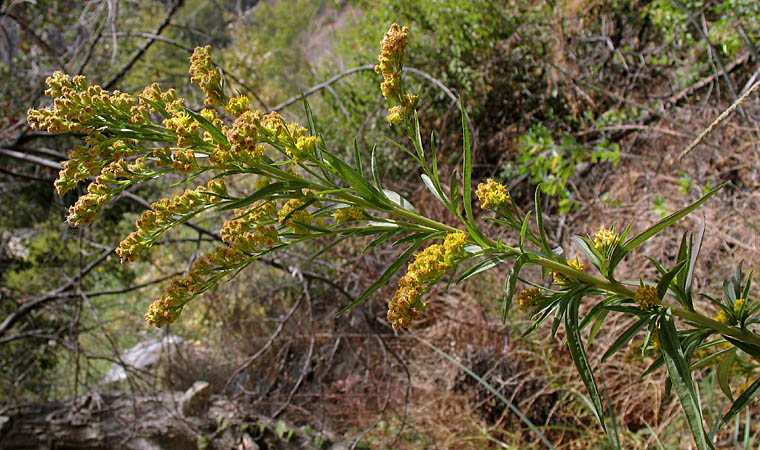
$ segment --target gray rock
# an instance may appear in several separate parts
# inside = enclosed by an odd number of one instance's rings
[[[211,393],[211,387],[209,383],[204,381],[196,381],[191,388],[185,392],[181,401],[181,411],[183,416],[187,417],[197,415],[204,411],[208,403]]]

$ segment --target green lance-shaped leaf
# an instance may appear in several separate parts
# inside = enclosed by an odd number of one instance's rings
[[[671,282],[673,279],[684,266],[688,262],[684,260],[675,265],[672,269],[663,275],[657,286],[657,294],[660,299],[664,299]]]
[[[505,293],[502,308],[502,325],[505,326],[506,324],[508,313],[511,308],[512,301],[515,293],[516,285],[519,275],[520,270],[525,261],[522,255],[515,262],[515,263],[508,273],[505,282]]]
[[[474,218],[472,210],[472,185],[471,181],[472,167],[472,158],[471,151],[470,134],[467,117],[467,116],[460,98],[460,108],[462,116],[463,138],[463,184],[462,193],[465,212],[467,219],[470,223],[474,224]]]
[[[139,100],[140,99],[147,103],[154,109],[160,113],[164,118],[168,119],[172,117],[170,113],[160,104],[149,99],[141,96],[139,96]]]
[[[721,389],[728,399],[729,398],[732,402],[734,399],[730,387],[731,368],[736,359],[736,348],[732,349],[722,358],[717,367],[717,377],[718,383]]]
[[[707,200],[728,184],[726,182],[709,192],[697,201],[686,207],[668,216],[650,227],[640,234],[630,239],[616,249],[609,267],[613,268],[631,251],[653,236],[684,217],[699,207]]]
[[[425,185],[432,194],[444,205],[448,207],[448,200],[444,199],[442,191],[439,194],[438,188],[434,184],[433,180],[426,174],[422,174],[421,177]]]
[[[574,363],[592,401],[596,415],[606,434],[607,430],[602,401],[585,349],[580,333],[578,319],[580,302],[583,296],[581,291],[571,299],[565,318],[568,348]]]
[[[383,192],[388,199],[393,203],[411,212],[417,212],[413,205],[402,196],[398,193],[394,191],[386,189],[383,189]]]
[[[479,262],[468,269],[457,279],[456,284],[457,284],[465,280],[482,272],[490,269],[502,263],[503,262],[513,258],[513,255],[498,255]]]
[[[215,142],[219,144],[228,145],[228,141],[227,138],[218,127],[214,126],[213,124],[200,114],[190,109],[183,107],[183,108],[193,119],[197,121],[201,127],[211,135]]]
[[[354,142],[354,162],[358,173],[363,176],[363,172],[362,159],[361,157],[357,139],[355,137]]]
[[[735,346],[746,353],[750,356],[757,361],[760,361],[760,347],[752,344],[746,343],[737,339],[732,338],[727,336],[723,336],[724,338]]]
[[[311,185],[307,182],[303,181],[294,181],[274,182],[257,190],[252,194],[246,197],[229,202],[218,210],[229,210],[244,207],[262,199],[268,198],[275,194],[280,194],[298,191]]]
[[[390,279],[410,258],[417,249],[425,243],[425,241],[421,240],[410,247],[392,264],[386,270],[379,279],[354,301],[339,312],[336,316],[336,318],[356,307],[365,301],[375,292],[381,287],[385,285]]]
[[[351,186],[359,196],[379,207],[386,205],[388,201],[380,191],[365,180],[363,176],[354,169],[348,165],[339,158],[326,151],[323,151],[325,160],[333,169],[338,177]]]
[[[377,165],[376,146],[373,146],[371,153],[371,169],[373,180],[377,189],[382,191],[382,185],[380,179],[378,167]]]
[[[461,217],[461,203],[459,200],[459,182],[457,178],[457,170],[452,170],[450,175],[449,194],[449,198],[451,199],[452,205],[454,209],[454,213],[459,217]]]
[[[528,229],[531,212],[528,212],[525,217],[522,224],[520,231],[519,247],[522,251],[524,248],[524,244],[526,236],[528,232]]]
[[[668,315],[660,317],[659,336],[661,350],[664,362],[667,368],[669,379],[675,389],[686,416],[687,421],[698,449],[701,450],[714,449],[709,441],[705,432],[700,402],[692,379],[688,364],[684,357],[675,325],[672,316]]]
[[[602,261],[603,257],[596,249],[594,246],[589,244],[588,240],[582,237],[578,236],[572,236],[571,241],[584,254],[595,267],[601,271],[603,270]]]
[[[543,215],[542,210],[542,204],[540,191],[541,185],[539,184],[536,188],[534,195],[534,206],[536,217],[536,223],[539,233],[541,241],[541,246],[544,252],[548,255],[552,254],[551,250],[546,234],[544,227]]]
[[[312,111],[307,99],[302,90],[300,94],[307,120],[307,123],[309,134],[315,137],[317,133]]]
[[[730,408],[721,421],[721,426],[726,425],[732,418],[749,404],[757,395],[760,391],[760,378],[757,378],[754,382],[745,389],[733,403]]]
[[[623,332],[605,353],[602,357],[603,362],[607,360],[611,356],[616,353],[619,349],[628,344],[632,338],[648,325],[649,321],[648,316],[640,319]]]

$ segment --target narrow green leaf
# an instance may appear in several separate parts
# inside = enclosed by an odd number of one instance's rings
[[[170,113],[161,105],[160,104],[149,99],[141,96],[139,96],[140,99],[147,103],[154,109],[160,113],[164,118],[168,119],[172,117]]]
[[[449,197],[452,203],[456,215],[459,216],[461,215],[461,203],[459,199],[459,183],[457,177],[457,170],[452,170],[451,172],[449,188]]]
[[[316,130],[315,123],[313,119],[313,114],[310,105],[307,100],[302,90],[300,93],[304,109],[306,115],[309,133],[313,136],[316,136]]]
[[[760,390],[760,378],[757,378],[750,386],[745,389],[733,403],[730,408],[721,421],[721,426],[726,425],[732,418],[749,404],[757,395]]]
[[[465,280],[482,272],[490,269],[497,266],[503,262],[513,258],[512,256],[506,255],[499,255],[494,257],[481,261],[471,267],[462,274],[457,280],[455,284],[457,284]]]
[[[380,245],[385,242],[398,233],[402,232],[401,228],[395,230],[391,230],[384,232],[378,237],[373,240],[363,249],[361,253],[364,254],[371,249],[376,247]]]
[[[750,344],[744,342],[728,336],[723,336],[726,340],[730,342],[735,346],[746,353],[754,359],[760,362],[760,347]]]
[[[375,283],[374,283],[356,299],[338,313],[336,314],[336,318],[351,310],[365,301],[375,292],[381,287],[385,285],[390,279],[407,261],[419,247],[423,245],[425,241],[419,241],[411,246],[395,261],[388,268]]]
[[[460,98],[460,108],[462,117],[463,137],[463,180],[462,195],[465,213],[468,221],[472,224],[474,224],[474,218],[472,210],[472,185],[471,181],[472,169],[472,161],[470,137],[470,132],[468,124],[467,116]]]
[[[329,244],[324,247],[316,253],[308,258],[308,262],[310,263],[321,256],[325,253],[339,244],[343,241],[350,237],[349,235],[344,235],[346,236],[341,236],[335,239]]]
[[[587,240],[579,236],[572,236],[571,241],[576,247],[584,253],[584,254],[595,267],[601,271],[602,271],[602,263],[601,259],[602,257],[595,248],[587,242]]]
[[[228,145],[228,141],[226,137],[223,132],[200,114],[190,109],[183,107],[183,108],[192,118],[198,122],[201,127],[211,135],[215,142],[220,143],[218,144]]]
[[[520,232],[519,248],[523,251],[526,236],[528,229],[529,222],[531,214],[531,212],[528,212],[525,217],[522,224]]]
[[[628,344],[635,335],[639,333],[642,329],[648,325],[650,319],[645,317],[636,322],[623,332],[605,353],[602,357],[602,362],[606,361],[611,356],[616,353],[619,349]]]
[[[578,325],[578,318],[580,302],[583,296],[581,291],[570,299],[569,306],[565,318],[565,322],[568,348],[574,363],[592,401],[596,415],[605,433],[607,433],[607,429],[602,401],[592,369],[587,356]]]
[[[401,195],[394,191],[386,189],[382,191],[385,195],[387,199],[388,199],[393,203],[407,210],[413,212],[417,212],[413,205],[404,198]]]
[[[560,302],[558,311],[555,315],[552,325],[551,330],[551,336],[553,340],[564,318],[569,304],[572,297],[572,294],[566,294]]]
[[[516,283],[518,279],[520,270],[523,263],[523,258],[521,257],[515,261],[515,263],[508,273],[505,282],[505,293],[502,308],[502,325],[505,326],[509,310],[510,310],[516,287]]]
[[[371,170],[373,178],[374,183],[377,189],[382,190],[382,185],[381,185],[379,173],[377,165],[376,154],[376,146],[373,146],[371,153]]]
[[[439,191],[439,189],[435,186],[434,181],[429,178],[427,174],[422,174],[421,177],[425,185],[432,194],[444,205],[448,207],[448,201],[444,199]]]
[[[363,170],[362,159],[361,157],[357,139],[355,137],[354,142],[354,161],[356,168],[357,172],[363,177]]]
[[[677,264],[669,271],[662,277],[657,286],[657,294],[660,299],[664,299],[671,282],[681,269],[686,265],[687,261],[683,260]]]
[[[387,200],[384,197],[381,192],[365,180],[363,176],[354,169],[348,165],[339,158],[326,151],[323,152],[325,160],[334,170],[337,176],[354,189],[359,196],[370,202],[379,206],[387,204]]]
[[[668,373],[671,382],[676,391],[698,449],[702,450],[713,449],[712,445],[708,440],[704,428],[703,420],[700,403],[687,363],[682,352],[678,334],[671,315],[666,316],[660,318],[659,336],[661,351]]]
[[[284,181],[282,182],[274,182],[257,190],[247,197],[226,203],[218,210],[229,210],[243,207],[251,204],[259,200],[267,198],[275,194],[288,193],[300,190],[309,186],[309,183],[300,181]]]
[[[620,258],[653,236],[695,210],[716,193],[728,184],[728,181],[709,192],[697,201],[686,207],[668,216],[655,224],[637,236],[628,240],[622,247],[623,254]]]
[[[428,240],[440,238],[444,237],[446,233],[441,231],[432,232],[428,231],[413,233],[400,239],[393,243],[394,247],[416,242],[419,240]]]
[[[730,387],[731,369],[736,358],[736,349],[733,348],[722,358],[717,367],[717,377],[718,383],[722,391],[726,396],[729,399],[733,402],[734,400]]]
[[[543,215],[542,210],[542,203],[540,191],[540,183],[536,188],[534,195],[534,208],[536,216],[536,222],[541,241],[542,248],[547,254],[551,255],[551,249],[549,243],[547,239],[546,234],[544,227]]]
[[[413,119],[414,117],[414,145],[420,162],[422,163],[421,166],[427,168],[427,165],[425,159],[423,144],[421,138],[420,128],[418,116],[416,110],[414,110]]]
[[[435,181],[435,185],[438,189],[443,196],[443,192],[440,188],[440,183],[438,171],[437,156],[437,149],[435,137],[435,133],[431,131],[430,142],[432,162],[432,170],[433,180]]]

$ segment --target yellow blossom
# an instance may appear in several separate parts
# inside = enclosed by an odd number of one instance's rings
[[[574,281],[573,277],[569,277],[560,272],[556,271],[551,271],[550,273],[552,276],[555,283],[564,283],[568,281]],[[584,270],[584,265],[582,261],[577,257],[572,260],[568,260],[567,263],[568,266],[577,270],[582,271]]]
[[[651,311],[655,309],[660,303],[660,299],[657,292],[657,288],[653,286],[641,286],[637,291],[634,297],[635,301],[641,309]]]
[[[197,83],[204,92],[206,96],[204,103],[207,106],[220,105],[224,104],[224,95],[221,84],[221,71],[213,65],[211,61],[211,46],[204,47],[196,47],[190,59],[190,65],[189,72],[191,75],[191,82]]]
[[[476,194],[481,203],[481,208],[485,209],[490,208],[495,208],[504,205],[509,201],[510,197],[505,186],[490,178],[484,183],[480,183],[476,190]]]
[[[350,206],[352,207],[336,209],[333,213],[332,217],[337,223],[341,223],[349,221],[362,220],[364,219],[364,212],[361,208],[354,206]]]
[[[534,288],[529,289],[525,289],[520,291],[517,298],[518,304],[520,308],[525,310],[533,308],[536,304],[535,299],[541,295],[540,289]]]
[[[443,274],[454,266],[457,260],[463,256],[467,235],[462,232],[447,234],[443,244],[433,244],[416,255],[414,261],[408,265],[407,273],[398,281],[399,288],[389,303],[387,317],[395,329],[409,327],[414,319],[418,318],[427,304],[421,301],[421,297],[425,289],[425,285],[436,282]]]
[[[614,244],[618,240],[618,236],[614,232],[612,228],[600,228],[594,235],[594,245],[599,252],[604,252]]]

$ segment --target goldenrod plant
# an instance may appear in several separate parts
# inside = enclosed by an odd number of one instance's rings
[[[384,188],[373,150],[368,156],[355,146],[352,164],[326,146],[314,124],[308,103],[304,100],[306,124],[288,123],[277,113],[254,110],[245,96],[227,96],[221,72],[212,63],[210,47],[197,48],[191,59],[190,74],[206,95],[206,108],[195,112],[172,90],[153,84],[136,96],[91,85],[82,77],[56,73],[46,81],[53,106],[28,112],[30,125],[54,133],[75,131],[86,134],[85,145],[72,149],[55,184],[60,195],[87,181],[87,192],[69,209],[68,222],[79,227],[93,222],[106,204],[127,187],[172,173],[181,175],[189,183],[203,175],[211,180],[173,197],[159,200],[136,221],[136,230],[122,241],[117,251],[123,263],[134,261],[164,233],[197,216],[214,212],[228,217],[219,231],[224,244],[195,261],[185,277],[174,280],[159,299],[152,303],[144,318],[158,328],[177,320],[186,304],[263,256],[304,242],[324,238],[372,237],[367,249],[388,242],[409,246],[372,285],[339,313],[346,313],[372,296],[409,262],[389,303],[387,317],[394,329],[410,327],[426,308],[425,294],[447,274],[457,283],[503,264],[508,264],[501,317],[505,324],[515,295],[520,308],[529,310],[534,322],[529,332],[552,317],[555,332],[564,321],[568,348],[602,428],[608,433],[610,413],[606,411],[581,333],[585,328],[599,329],[611,311],[638,318],[609,348],[604,359],[631,343],[638,334],[646,333],[641,351],[658,355],[647,374],[665,365],[669,383],[675,389],[698,448],[712,448],[712,435],[707,435],[692,370],[717,362],[720,388],[733,403],[721,422],[725,424],[750,403],[760,389],[760,377],[738,390],[732,383],[737,369],[749,375],[760,357],[760,338],[751,328],[759,319],[760,303],[751,299],[751,274],[746,280],[740,266],[734,278],[726,282],[723,300],[701,295],[720,308],[717,317],[706,317],[694,307],[698,297],[691,289],[703,232],[684,234],[674,266],[666,267],[652,260],[660,274],[660,279],[627,281],[617,279],[615,270],[632,251],[699,207],[723,186],[632,237],[632,222],[620,232],[612,227],[571,238],[574,250],[552,248],[545,231],[539,187],[536,191],[534,210],[523,215],[504,185],[490,178],[473,189],[470,140],[467,116],[462,112],[463,150],[461,177],[440,180],[434,135],[424,148],[417,113],[418,95],[406,92],[402,77],[409,29],[393,24],[384,36],[376,70],[383,78],[381,93],[391,103],[387,122],[404,127],[410,142],[394,144],[419,166],[421,181],[459,222],[458,228],[428,218],[398,193]],[[520,234],[515,243],[489,237],[479,227],[473,211],[473,190],[487,219]],[[243,196],[234,195],[226,188],[226,179],[250,176],[255,189]],[[546,279],[530,281],[520,278],[521,268],[538,265]],[[532,287],[516,292],[518,280]]]

